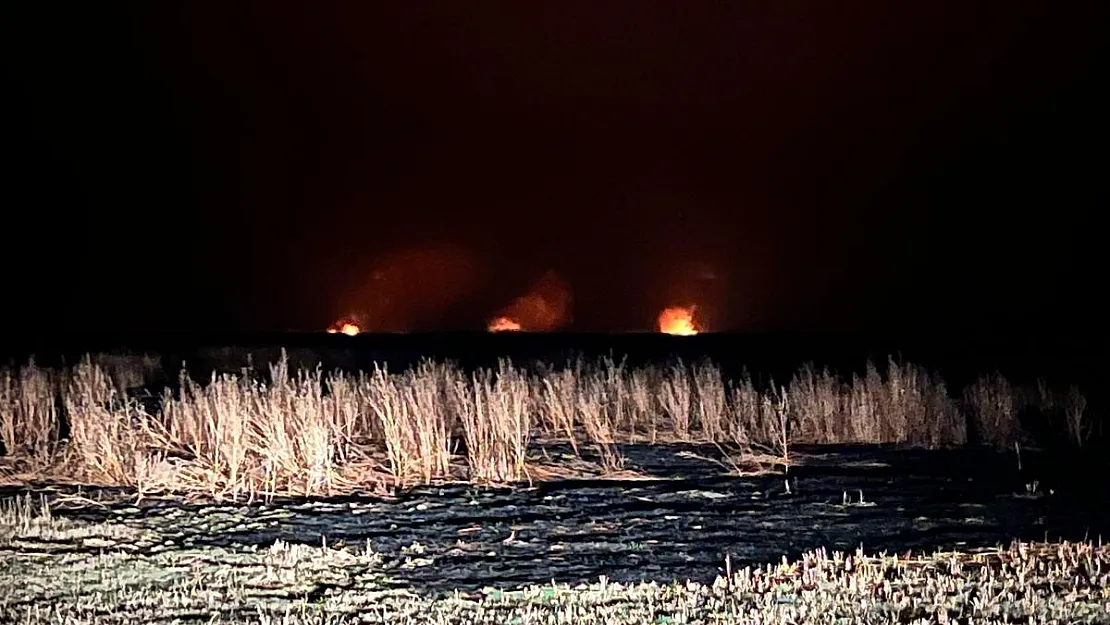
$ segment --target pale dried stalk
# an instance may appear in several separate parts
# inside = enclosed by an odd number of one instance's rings
[[[615,443],[614,430],[613,406],[606,394],[607,387],[604,379],[594,378],[585,380],[578,386],[577,411],[588,437],[598,452],[605,470],[615,471],[623,468],[623,459]]]
[[[727,392],[725,383],[719,369],[707,361],[703,361],[693,367],[693,386],[696,398],[695,413],[702,437],[709,442],[721,442],[726,439],[725,432],[728,419]]]
[[[690,421],[693,399],[693,395],[689,373],[685,364],[680,361],[667,369],[659,390],[659,402],[668,418],[671,426],[671,435],[673,440],[684,442],[691,440]]]

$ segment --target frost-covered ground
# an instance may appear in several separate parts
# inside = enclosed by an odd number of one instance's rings
[[[282,500],[248,505],[129,499],[102,491],[60,489],[28,494],[8,492],[0,529],[0,620],[12,622],[175,622],[202,621],[444,623],[726,623],[943,622],[1110,622],[1110,550],[1094,544],[1056,542],[1084,531],[1081,510],[1062,506],[1048,487],[1007,472],[976,472],[973,457],[932,452],[844,452],[811,457],[784,475],[731,479],[700,472],[688,455],[669,456],[669,480],[565,482],[496,490],[458,486],[414,489],[391,499]]]

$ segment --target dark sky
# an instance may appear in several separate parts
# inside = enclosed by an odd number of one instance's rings
[[[563,283],[572,299],[573,330],[647,330],[661,307],[681,301],[701,304],[717,329],[1009,329],[1034,331],[1097,328],[1105,318],[1102,238],[1092,219],[1107,200],[1107,2],[934,2],[676,2],[289,3],[278,2],[6,3],[3,12],[3,175],[5,298],[15,328],[132,329],[319,329],[347,311],[376,316],[382,329],[482,328],[486,319],[537,284]]]

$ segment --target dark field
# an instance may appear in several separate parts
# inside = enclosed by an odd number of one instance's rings
[[[960,622],[1110,622],[1110,551],[1100,545],[1108,526],[1097,390],[1090,404],[1074,389],[1055,395],[1022,391],[1028,362],[1008,368],[1013,385],[976,360],[960,362],[951,387],[907,363],[879,371],[861,366],[836,379],[805,370],[780,389],[731,392],[715,381],[742,366],[728,341],[712,343],[727,362],[712,370],[653,365],[664,342],[644,337],[627,370],[613,365],[558,373],[530,357],[553,353],[540,337],[517,336],[523,369],[499,372],[516,386],[487,382],[477,397],[457,394],[473,371],[490,365],[482,351],[436,354],[461,364],[373,381],[270,371],[262,387],[239,381],[175,391],[167,364],[185,353],[193,380],[269,361],[271,347],[181,348],[133,375],[171,390],[127,389],[138,400],[116,400],[109,376],[96,377],[96,361],[68,373],[13,376],[5,433],[30,455],[8,457],[8,485],[0,489],[0,622],[223,622],[555,623]],[[422,360],[401,338],[327,337],[324,348],[292,347],[287,366],[354,371],[387,355],[393,373]],[[61,395],[55,438],[34,437],[18,427],[20,415],[55,423],[29,408],[53,383]],[[1080,360],[1060,358],[1052,376],[1080,372]],[[321,477],[310,497],[294,494],[305,475]],[[587,395],[544,394],[560,382]],[[440,433],[432,440],[405,434],[425,427]],[[422,389],[427,401],[406,400],[405,389]],[[325,442],[307,455],[302,447],[315,436]],[[155,461],[171,472],[155,483]],[[592,352],[559,348],[556,358]],[[338,379],[355,399],[340,401]]]
[[[119,491],[54,487],[22,501],[22,521],[14,521],[10,502],[1,533],[0,619],[23,622],[129,622],[140,615],[145,622],[363,622],[448,623],[561,622],[571,614],[576,622],[666,623],[791,622],[809,611],[807,622],[942,622],[946,616],[975,615],[978,622],[1109,622],[1107,576],[1110,551],[1058,540],[1097,540],[1101,527],[1095,502],[1072,499],[1008,466],[1009,457],[988,460],[980,453],[863,449],[802,450],[789,476],[721,477],[712,464],[689,457],[707,450],[647,448],[624,450],[641,470],[670,477],[629,481],[566,481],[509,489],[478,489],[461,485],[410,489],[392,498],[281,499],[250,505],[190,503],[174,500],[124,500]],[[51,501],[48,524],[34,517]]]
[[[52,490],[54,516],[97,524],[112,523],[155,532],[165,543],[140,546],[142,553],[179,548],[247,550],[268,547],[278,540],[293,544],[371,546],[396,584],[425,594],[558,581],[572,584],[595,581],[602,575],[619,582],[691,580],[709,583],[724,572],[727,555],[733,567],[756,566],[816,549],[900,553],[990,549],[1016,541],[1099,540],[1105,527],[1097,503],[1057,493],[1053,485],[1036,478],[1036,470],[1017,471],[1012,455],[993,458],[980,452],[837,448],[804,450],[786,476],[721,477],[719,466],[692,456],[710,457],[714,450],[642,446],[624,450],[632,465],[660,478],[552,482],[514,488],[478,488],[462,485],[413,488],[386,499],[354,496],[307,500],[283,499],[249,505],[211,504],[152,499],[69,507],[63,494],[75,489]],[[47,552],[81,551],[81,546],[62,543],[36,546]],[[110,502],[110,491],[85,491],[83,496]]]

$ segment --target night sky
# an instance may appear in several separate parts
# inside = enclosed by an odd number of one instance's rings
[[[481,329],[490,317],[532,291],[552,292],[566,311],[549,329],[600,331],[649,330],[661,307],[697,302],[718,331],[827,330],[1100,332],[1106,315],[1103,238],[1093,216],[1107,206],[1107,2],[931,2],[615,2],[287,3],[281,2],[5,3],[1,18],[5,299],[10,330],[321,330],[342,314],[358,312],[374,330]]]

